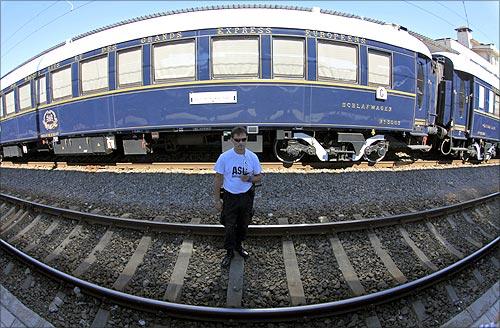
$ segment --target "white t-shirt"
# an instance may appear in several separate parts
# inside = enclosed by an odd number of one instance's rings
[[[221,154],[218,159],[213,169],[224,176],[223,183],[223,188],[233,194],[238,194],[247,192],[251,188],[252,184],[251,182],[245,182],[241,180],[241,175],[257,175],[261,173],[261,166],[256,154],[245,148],[245,154],[239,154],[234,151],[234,147]]]

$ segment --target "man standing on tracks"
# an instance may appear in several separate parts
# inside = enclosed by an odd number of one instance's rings
[[[221,222],[225,227],[225,234],[224,247],[227,251],[222,263],[222,267],[227,267],[230,263],[236,250],[245,260],[249,257],[249,253],[242,247],[242,243],[245,239],[253,211],[254,189],[254,184],[261,181],[262,177],[262,172],[260,163],[256,154],[246,148],[247,132],[244,127],[235,127],[231,132],[231,140],[233,144],[233,148],[228,150],[220,155],[215,165],[214,169],[216,172],[214,190],[214,198],[216,210],[221,211]],[[223,187],[223,197],[222,202],[220,195]]]

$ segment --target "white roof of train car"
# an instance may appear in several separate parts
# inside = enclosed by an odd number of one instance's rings
[[[446,57],[452,61],[455,70],[456,70],[468,73],[480,79],[489,84],[498,90],[500,89],[500,81],[498,76],[494,74],[466,56],[462,54],[455,54],[447,52],[437,52],[432,54]]]
[[[317,9],[309,10],[295,10],[281,7],[270,9],[259,7],[255,8],[243,7],[242,8],[226,9],[197,10],[164,15],[158,15],[154,17],[122,24],[82,37],[42,54],[27,62],[9,73],[1,79],[0,86],[2,90],[21,79],[39,70],[61,61],[89,51],[110,45],[130,40],[172,32],[222,27],[249,27],[256,26],[261,27],[305,29],[344,34],[377,41],[393,45],[420,53],[430,58],[431,54],[425,45],[407,32],[389,24],[384,25],[362,19],[342,16],[337,13],[321,12]]]

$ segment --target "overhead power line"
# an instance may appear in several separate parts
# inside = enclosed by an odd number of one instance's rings
[[[464,9],[465,15],[466,17],[467,27],[469,27],[469,22],[466,9],[464,0],[462,0],[462,2]]]
[[[451,26],[455,27],[455,24],[446,20],[440,16],[437,15],[430,11],[415,4],[405,0],[404,2],[405,2],[413,6],[418,8],[423,11],[426,12],[431,15],[445,22]]]
[[[445,5],[439,1],[434,1],[438,4],[452,12],[456,15],[462,19],[466,20],[466,17],[463,16],[452,8]]]
[[[474,30],[475,31],[486,37],[489,43],[495,43],[490,41],[490,36],[488,35],[477,27],[476,25],[470,24],[467,17],[465,17],[456,11],[452,8],[448,6],[447,6],[439,1],[434,1],[438,4],[447,9],[453,13],[457,16],[466,21],[468,27],[472,27]]]
[[[96,0],[92,0],[85,3],[81,5],[58,16],[44,25],[40,27],[31,33],[11,47],[0,57],[3,58],[9,53],[17,46],[23,42],[27,39],[32,35],[41,30],[47,26],[51,24],[57,20],[67,15],[68,14],[73,12],[95,1]]]
[[[476,31],[481,34],[485,37],[488,43],[496,44],[494,43],[496,42],[492,42],[490,36],[485,33],[472,24],[469,24],[468,17],[465,17],[460,14],[451,8],[443,4],[438,1],[434,1],[443,7],[454,13],[454,14],[463,19],[467,22],[467,26],[470,27],[474,28],[474,31]],[[445,19],[422,7],[410,2],[405,0],[405,2],[415,7],[416,7],[425,12],[445,22],[451,26],[455,28],[458,27],[456,23],[453,23]],[[464,10],[466,14],[467,16],[467,14],[465,10],[465,3],[464,6]]]
[[[59,1],[56,1],[54,2],[45,8],[29,19],[15,31],[10,35],[7,39],[3,40],[2,44],[4,44],[14,36],[19,31],[29,23],[46,11],[56,4]]]
[[[459,14],[451,8],[440,3],[441,2],[436,2],[439,4],[448,9],[463,19],[467,22],[467,27],[472,27],[474,31],[479,33],[485,37],[488,42],[488,43],[492,43],[494,44],[496,43],[491,41],[491,36],[486,34],[484,31],[480,30],[477,26],[472,24],[469,22],[467,13],[465,9],[465,4],[462,0],[464,8],[464,9],[466,16],[466,17],[463,16]]]

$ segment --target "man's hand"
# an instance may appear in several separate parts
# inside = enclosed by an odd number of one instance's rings
[[[222,211],[222,204],[220,196],[221,193],[221,189],[223,181],[223,175],[219,173],[215,173],[214,188],[214,194],[213,192],[214,205],[215,207],[219,212]]]
[[[240,177],[243,182],[251,182],[251,177],[253,176],[247,175],[241,175],[241,177]]]
[[[216,199],[214,203],[215,208],[220,212],[222,211],[222,203],[220,199]]]

